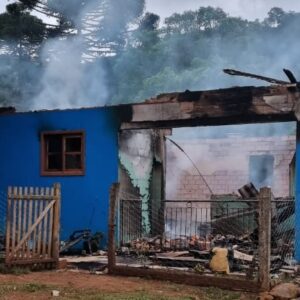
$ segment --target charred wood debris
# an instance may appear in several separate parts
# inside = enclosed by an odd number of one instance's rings
[[[240,196],[236,195],[230,195],[238,202],[244,201],[248,206],[247,212],[250,212],[255,223],[252,232],[245,232],[241,234],[241,230],[234,230],[234,228],[239,226],[238,222],[242,215],[238,214],[215,215],[211,220],[211,229],[210,233],[203,236],[199,235],[181,236],[174,238],[166,238],[166,234],[149,237],[144,237],[133,239],[121,244],[117,252],[118,256],[130,262],[142,262],[144,267],[157,266],[178,269],[195,272],[200,274],[223,273],[229,273],[232,275],[245,276],[249,279],[253,279],[257,273],[259,264],[258,257],[258,216],[257,201],[258,191],[251,182],[238,190]],[[294,248],[294,233],[293,224],[287,221],[294,217],[294,205],[293,200],[286,201],[286,198],[276,198],[272,203],[272,219],[271,224],[272,228],[271,239],[271,255],[270,260],[272,277],[276,278],[295,277],[298,273],[298,268],[293,260]],[[222,206],[222,199],[228,195],[212,195],[212,199],[217,200]],[[232,226],[226,228],[226,222],[231,222]]]
[[[229,214],[225,215],[215,215],[211,217],[210,233],[204,236],[200,235],[184,235],[174,238],[167,238],[165,234],[148,237],[142,237],[122,242],[117,254],[123,257],[139,258],[143,257],[144,268],[148,265],[158,265],[164,267],[179,268],[203,274],[215,272],[219,272],[243,275],[250,279],[254,277],[257,272],[259,264],[258,257],[258,205],[257,201],[258,192],[254,184],[250,183],[239,189],[240,196],[234,195],[229,196],[238,202],[244,201],[254,221],[255,225],[250,232],[244,231],[242,235],[238,227],[240,215]],[[270,261],[272,274],[274,278],[281,276],[296,276],[298,269],[293,259],[295,234],[294,229],[294,200],[280,199],[273,199],[272,204],[271,237],[271,254]],[[242,76],[264,81],[277,85],[287,86],[294,85],[299,88],[300,84],[290,70],[284,69],[283,70],[289,81],[280,80],[250,73],[229,69],[223,69],[224,73],[233,76]],[[228,195],[212,195],[211,199],[218,200],[222,207],[222,199]],[[227,221],[232,223],[231,230],[223,230]]]

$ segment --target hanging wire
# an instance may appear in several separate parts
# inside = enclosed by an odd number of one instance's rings
[[[203,180],[208,189],[212,196],[214,194],[212,190],[208,184],[206,180],[194,162],[189,155],[185,152],[183,148],[174,141],[168,137],[165,136],[165,139],[169,140],[170,142],[182,152],[183,152],[188,159],[192,164],[198,173],[199,175]]]

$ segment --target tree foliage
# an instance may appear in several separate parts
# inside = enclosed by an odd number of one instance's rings
[[[279,8],[272,8],[264,20],[251,21],[227,15],[221,8],[202,7],[194,11],[187,11],[181,14],[176,13],[166,19],[161,28],[153,28],[159,38],[147,44],[147,47],[143,47],[143,42],[128,46],[124,55],[116,59],[114,64],[115,76],[114,80],[118,85],[113,97],[114,103],[139,101],[163,92],[182,91],[187,89],[194,90],[220,88],[235,85],[251,84],[260,85],[265,83],[247,79],[232,77],[223,74],[222,68],[234,68],[275,77],[282,77],[282,68],[291,68],[300,79],[300,68],[297,54],[300,44],[296,37],[300,27],[300,13],[286,12]]]
[[[300,14],[295,12],[287,12],[277,7],[271,9],[264,20],[251,21],[228,15],[221,8],[205,7],[171,15],[162,22],[159,16],[150,12],[144,12],[145,0],[19,0],[7,6],[6,12],[0,15],[0,102],[13,105],[22,102],[25,108],[28,97],[32,97],[43,88],[40,79],[47,70],[52,59],[58,59],[59,65],[64,63],[63,59],[70,52],[78,54],[75,58],[85,65],[83,70],[93,70],[94,76],[105,76],[107,103],[119,103],[139,101],[163,92],[217,88],[227,87],[232,85],[257,84],[263,83],[241,78],[234,78],[222,73],[222,68],[235,68],[274,77],[282,77],[282,68],[291,68],[300,79],[300,66],[298,62],[298,51],[300,44],[297,38],[300,29]],[[49,24],[33,15],[34,11],[51,17],[57,22]],[[50,45],[54,41],[64,41],[63,45],[72,45],[67,47],[61,46],[54,48]],[[89,87],[90,76],[84,82],[84,86]],[[97,86],[97,80],[92,80],[93,91]],[[45,59],[45,50],[53,54]],[[94,97],[88,90],[85,97]],[[65,52],[61,59],[58,52]],[[94,72],[99,68],[102,72]],[[5,77],[7,71],[10,75]]]

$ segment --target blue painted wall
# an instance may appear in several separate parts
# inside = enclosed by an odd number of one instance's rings
[[[61,229],[61,238],[65,239],[75,230],[89,228],[94,231],[101,231],[107,236],[109,189],[112,183],[117,181],[118,160],[117,145],[118,121],[112,109],[108,108],[90,109],[23,113],[0,116],[0,155],[1,159],[0,172],[0,192],[6,192],[8,186],[48,186],[60,181],[62,188]],[[85,130],[85,176],[70,176],[48,177],[40,175],[40,132],[53,130]]]

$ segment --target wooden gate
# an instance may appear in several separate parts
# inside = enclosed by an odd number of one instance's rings
[[[6,252],[5,261],[7,265],[28,265],[48,263],[57,264],[59,256],[59,232],[60,224],[59,220],[60,214],[60,184],[54,184],[52,188],[12,187],[8,188],[7,222],[6,225]]]

